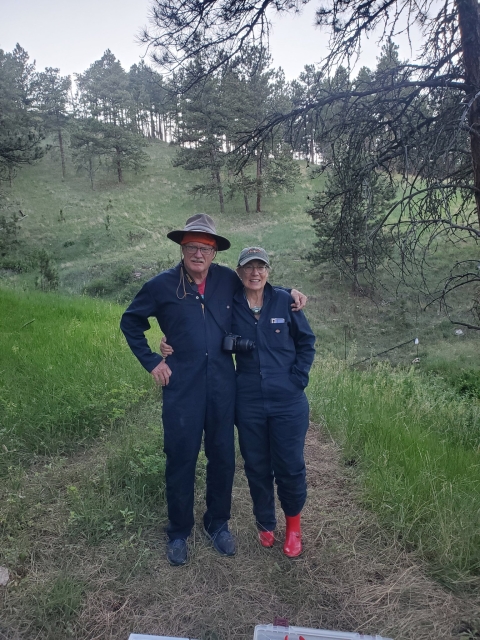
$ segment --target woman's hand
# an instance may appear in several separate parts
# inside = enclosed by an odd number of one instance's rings
[[[293,311],[299,311],[303,309],[306,305],[308,299],[306,295],[303,294],[299,291],[293,288],[290,293],[290,294],[294,300],[294,303],[292,303],[291,307]],[[162,354],[163,356],[163,351]]]
[[[165,336],[161,338],[160,347],[160,351],[163,358],[166,358],[174,353],[174,351],[172,347],[167,343],[167,340]]]

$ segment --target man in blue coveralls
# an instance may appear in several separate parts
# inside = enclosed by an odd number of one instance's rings
[[[167,528],[167,560],[174,566],[186,564],[188,557],[187,539],[194,525],[194,490],[196,464],[203,436],[207,460],[206,511],[203,518],[204,530],[217,552],[225,556],[234,556],[235,540],[228,528],[235,463],[234,435],[235,373],[231,353],[222,350],[223,337],[231,330],[233,295],[242,284],[234,270],[212,263],[217,251],[229,249],[230,241],[217,234],[212,218],[205,214],[196,214],[187,220],[184,229],[170,232],[166,236],[181,246],[182,260],[178,265],[157,275],[145,284],[122,316],[121,328],[132,351],[146,369],[163,388],[163,405],[164,451],[166,455],[166,490],[169,522]],[[174,351],[167,361],[150,349],[144,333],[150,328],[149,317],[155,317]],[[296,308],[303,308],[306,298],[294,289],[292,293]]]

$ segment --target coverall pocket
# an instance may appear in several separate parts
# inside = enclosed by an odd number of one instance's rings
[[[289,379],[292,384],[298,389],[302,391],[306,388],[304,386],[301,382],[297,376],[292,373],[289,374]]]
[[[275,324],[273,323],[269,325],[269,342],[274,349],[276,345],[284,345],[290,338],[289,328],[287,323],[281,323]]]
[[[232,310],[233,304],[231,299],[227,298],[219,298],[215,300],[215,317],[220,322],[221,328],[227,332],[231,332],[232,318]]]

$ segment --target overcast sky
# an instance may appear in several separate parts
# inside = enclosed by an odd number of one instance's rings
[[[59,67],[62,76],[83,72],[109,48],[127,71],[133,63],[138,63],[145,50],[135,38],[147,23],[151,0],[54,0],[0,0],[1,17],[0,28],[0,48],[10,52],[18,42],[29,54],[31,60],[35,59],[37,71],[48,67]],[[275,67],[283,67],[288,81],[297,77],[305,65],[320,61],[326,45],[326,36],[313,27],[315,8],[319,3],[313,0],[304,9],[300,16],[289,15],[275,20],[271,41],[271,49]],[[378,48],[372,41],[362,58],[362,63],[370,67],[375,67]],[[401,50],[401,57],[410,57],[410,52]]]

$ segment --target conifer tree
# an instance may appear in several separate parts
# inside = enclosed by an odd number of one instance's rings
[[[95,61],[83,74],[75,74],[79,95],[79,101],[83,116],[89,116],[114,125],[125,126],[130,123],[129,114],[131,99],[129,88],[128,76],[121,65],[112,52],[108,49],[100,60]]]
[[[354,292],[366,292],[365,287],[374,288],[376,283],[376,270],[388,255],[391,247],[388,236],[382,230],[378,233],[373,233],[386,211],[392,204],[396,192],[384,174],[374,169],[367,170],[363,155],[365,151],[362,137],[353,134],[333,149],[333,161],[327,174],[325,188],[314,196],[313,205],[308,212],[312,217],[317,238],[309,257],[315,265],[325,261],[331,262],[350,280]]]
[[[242,54],[225,76],[234,80],[229,83],[232,88],[228,93],[232,105],[229,136],[233,147],[231,162],[235,178],[231,186],[233,190],[239,190],[243,192],[247,212],[249,211],[248,198],[252,195],[256,195],[256,212],[260,213],[262,209],[262,199],[264,195],[285,190],[291,191],[299,177],[299,167],[293,160],[291,150],[284,140],[284,130],[280,127],[267,138],[244,141],[245,132],[258,127],[270,114],[291,107],[283,72],[271,69],[271,59],[264,48],[246,47]]]
[[[58,68],[46,68],[44,72],[36,74],[35,81],[35,103],[42,117],[44,128],[47,133],[53,133],[57,136],[60,154],[63,178],[65,179],[66,175],[66,167],[64,145],[64,131],[68,122],[68,114],[67,110],[68,96],[71,86],[71,80],[69,76],[60,77]]]
[[[139,133],[153,140],[158,139],[164,139],[163,124],[167,102],[167,97],[166,92],[161,75],[152,69],[142,60],[139,65],[132,65],[129,71],[129,90],[132,100],[132,109],[133,117],[130,119],[134,122],[133,129]]]
[[[105,158],[108,154],[108,149],[104,143],[102,123],[93,118],[85,118],[83,119],[77,119],[73,124],[70,136],[70,142],[72,153],[74,163],[78,171],[86,171],[93,191],[95,187],[95,177]]]
[[[225,163],[225,144],[228,128],[229,116],[225,98],[225,85],[220,77],[210,77],[201,85],[195,85],[189,92],[182,96],[179,107],[181,115],[177,137],[177,141],[180,146],[174,161],[174,166],[180,166],[187,170],[201,170],[207,178],[193,187],[192,193],[218,197],[220,213],[224,214],[224,191],[222,175],[222,169]],[[191,82],[191,76],[202,73],[202,64],[200,60],[195,60],[188,68],[182,78],[182,82],[187,83]]]
[[[41,145],[44,136],[41,122],[32,107],[33,95],[32,89],[34,70],[34,64],[30,64],[28,54],[18,43],[11,54],[0,49],[0,180],[7,180],[11,183],[18,168],[26,164],[30,164],[44,155],[44,149]]]

